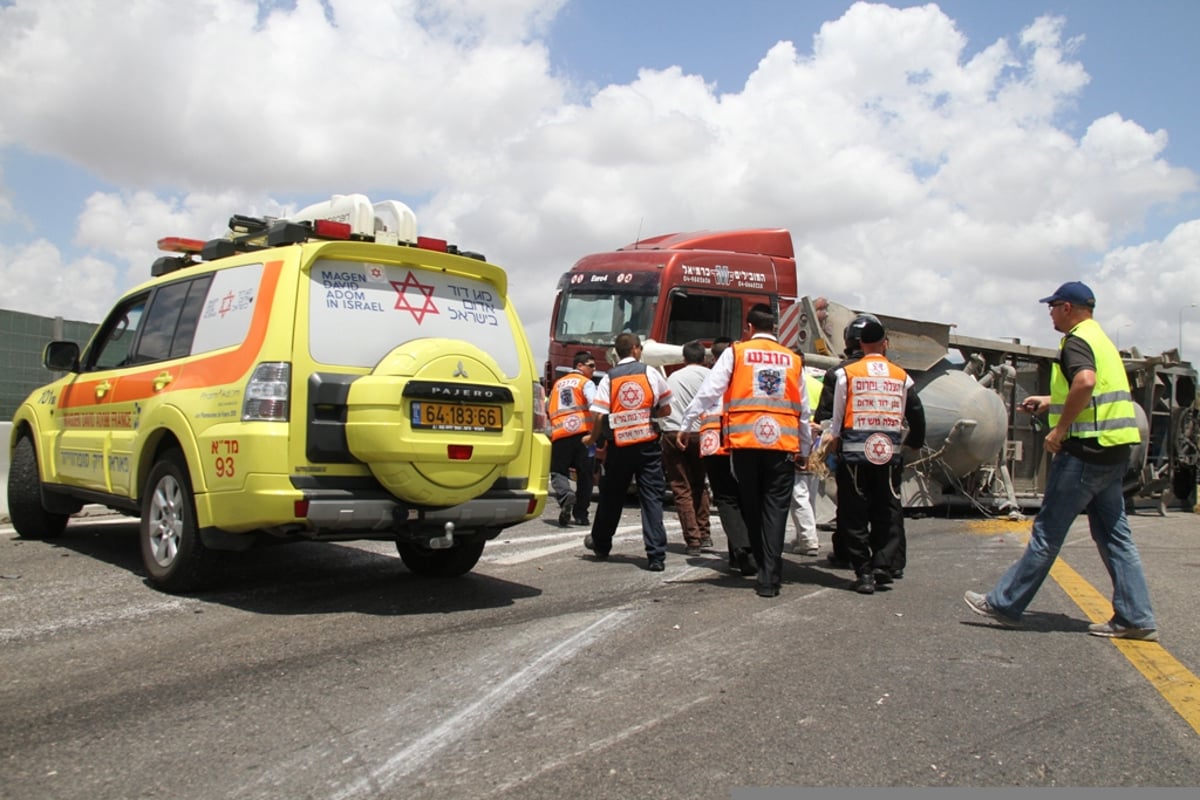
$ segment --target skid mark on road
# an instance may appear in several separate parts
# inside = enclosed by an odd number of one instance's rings
[[[527,665],[445,720],[390,756],[381,764],[368,770],[369,774],[334,793],[331,797],[337,800],[358,796],[376,796],[387,791],[402,778],[422,768],[454,742],[470,735],[516,697],[529,689],[541,678],[572,658],[578,652],[619,627],[633,612],[629,610],[614,610],[551,648]]]
[[[631,737],[652,729],[664,722],[685,712],[697,705],[711,699],[711,695],[704,695],[666,713],[627,728],[612,735],[590,743],[584,748],[580,748],[560,758],[541,763],[537,769],[516,779],[497,786],[493,794],[500,795],[512,788],[525,784],[540,775],[564,765],[579,757],[591,755],[604,750],[611,746]]]

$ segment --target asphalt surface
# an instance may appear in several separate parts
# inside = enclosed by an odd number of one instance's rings
[[[739,786],[947,787],[1200,786],[1200,629],[1193,599],[1200,574],[1200,515],[1145,509],[1132,518],[1161,630],[1161,643],[1118,643],[1086,635],[1088,587],[1108,597],[1108,578],[1080,519],[1060,560],[1070,567],[1045,584],[1020,630],[1002,629],[968,611],[962,592],[987,589],[1019,553],[1029,524],[940,516],[909,520],[909,565],[904,579],[870,597],[846,590],[848,575],[819,559],[789,555],[781,597],[759,599],[750,580],[725,571],[718,520],[717,550],[687,558],[670,510],[671,551],[663,574],[645,571],[636,509],[630,507],[610,561],[596,563],[580,544],[585,531],[539,520],[511,529],[489,546],[473,574],[446,582],[407,573],[390,543],[300,544],[232,556],[220,587],[195,597],[164,595],[144,583],[134,523],[118,518],[80,518],[55,542],[22,540],[0,527],[0,798],[682,798],[726,798]]]

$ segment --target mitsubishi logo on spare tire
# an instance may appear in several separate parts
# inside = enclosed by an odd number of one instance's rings
[[[463,361],[459,361],[455,370],[452,376],[453,377],[469,378],[468,374],[463,365]]]

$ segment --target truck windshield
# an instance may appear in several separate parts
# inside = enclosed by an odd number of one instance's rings
[[[634,332],[643,340],[649,338],[657,301],[657,295],[625,292],[588,292],[568,291],[564,296],[557,327],[557,339],[562,342],[588,344],[611,344],[621,332]]]

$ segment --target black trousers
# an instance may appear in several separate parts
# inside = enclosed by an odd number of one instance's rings
[[[614,535],[619,522],[630,481],[636,477],[641,516],[643,540],[648,560],[652,562],[665,560],[667,539],[663,518],[663,495],[665,491],[661,446],[656,438],[649,442],[620,447],[611,442],[607,445],[604,466],[599,486],[599,495],[591,530],[596,553],[607,553],[611,548]]]
[[[838,467],[836,475],[838,495],[838,520],[844,535],[847,556],[857,575],[879,569],[891,570],[903,567],[903,516],[900,498],[900,480],[903,466],[899,463],[880,465],[867,463],[847,462],[843,460]]]
[[[737,448],[732,451],[732,468],[739,487],[739,499],[751,549],[758,564],[758,583],[761,588],[780,587],[783,563],[782,554],[785,539],[795,471],[794,454],[779,450]]]
[[[550,478],[551,489],[560,506],[571,491],[569,472],[573,467],[576,472],[576,499],[573,516],[577,521],[588,520],[588,509],[592,498],[593,488],[594,460],[588,453],[588,448],[583,442],[585,433],[553,440],[551,449]]]
[[[701,459],[707,476],[712,500],[717,507],[719,518],[726,536],[731,558],[740,552],[750,550],[750,543],[744,519],[742,518],[738,484],[732,473],[730,455],[708,455]]]

